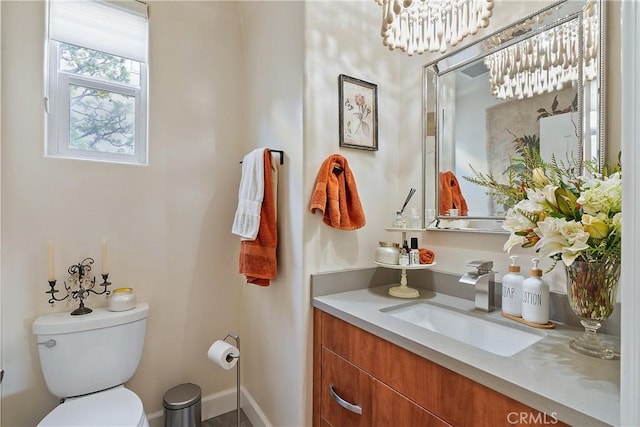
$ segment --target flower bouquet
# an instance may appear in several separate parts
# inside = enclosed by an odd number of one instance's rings
[[[571,347],[585,354],[603,358],[614,358],[614,352],[603,345],[595,334],[602,321],[609,317],[615,305],[620,272],[621,252],[621,204],[622,184],[620,166],[615,167],[610,174],[607,168],[601,174],[592,163],[586,163],[584,169],[574,161],[559,164],[554,158],[548,163],[543,161],[536,149],[521,144],[516,151],[521,155],[512,158],[506,174],[506,182],[500,182],[495,176],[474,171],[475,177],[465,179],[490,189],[488,193],[508,208],[502,227],[512,233],[503,248],[509,252],[515,246],[532,247],[543,256],[549,257],[554,261],[549,271],[560,261],[564,264],[567,277],[567,294],[571,308],[580,319],[586,331],[584,335],[571,343]]]

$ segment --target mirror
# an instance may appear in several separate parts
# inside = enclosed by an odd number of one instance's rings
[[[593,161],[601,168],[604,162],[604,74],[601,60],[604,56],[604,29],[601,2],[594,0],[563,0],[474,43],[440,58],[424,67],[425,142],[427,147],[426,165],[435,164],[435,169],[426,175],[426,188],[435,190],[432,197],[427,190],[427,212],[435,212],[435,220],[426,227],[433,229],[502,232],[501,223],[508,207],[496,204],[485,188],[474,181],[478,173],[492,175],[507,182],[506,173],[511,159],[524,147],[537,149],[545,161],[575,162],[581,166],[585,160]]]

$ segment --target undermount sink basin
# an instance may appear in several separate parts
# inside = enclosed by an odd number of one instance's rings
[[[394,317],[439,334],[500,356],[511,356],[541,340],[546,334],[541,331],[527,331],[516,326],[512,327],[482,318],[480,314],[465,311],[452,307],[446,307],[423,301],[417,301],[380,310]]]

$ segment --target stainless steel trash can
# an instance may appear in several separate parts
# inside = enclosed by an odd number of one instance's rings
[[[174,387],[168,390],[164,395],[163,399],[165,427],[201,427],[201,389],[198,385],[191,383],[185,383]]]

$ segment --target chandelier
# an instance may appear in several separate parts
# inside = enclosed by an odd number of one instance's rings
[[[494,0],[375,0],[382,8],[382,23],[381,34],[383,38],[383,44],[391,50],[399,49],[411,55],[415,53],[421,54],[426,51],[444,53],[449,46],[455,46],[468,35],[476,34],[479,28],[487,28],[494,6]]]
[[[489,72],[489,78],[492,95],[499,99],[514,98],[520,99],[532,97],[547,92],[553,92],[579,81],[581,65],[584,80],[592,80],[597,76],[598,32],[598,15],[595,10],[595,2],[589,2],[585,9],[581,25],[579,18],[572,20],[492,54],[484,60]],[[579,60],[582,53],[582,62]]]

